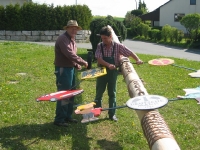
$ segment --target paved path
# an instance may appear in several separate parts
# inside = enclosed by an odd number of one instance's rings
[[[178,48],[170,46],[155,44],[157,43],[152,43],[137,41],[130,40],[126,40],[122,42],[123,44],[132,50],[136,53],[141,54],[146,54],[157,55],[161,56],[170,57],[181,58],[191,60],[200,61],[200,48],[199,50],[195,49],[188,49]],[[77,43],[77,47],[79,48],[83,48],[90,49],[92,48],[91,43]],[[36,43],[44,45],[49,45],[54,46],[54,43],[50,42],[33,42]]]
[[[123,44],[132,50],[136,53],[141,54],[146,54],[157,55],[167,57],[171,57],[180,58],[197,61],[200,61],[200,49],[186,49],[173,47],[171,46],[161,45],[154,43],[150,43],[146,42],[129,40],[126,40],[122,42]],[[77,43],[77,47],[80,48],[92,49],[91,43]],[[31,43],[35,43],[43,45],[47,45],[54,46],[55,42],[28,42]]]
[[[169,57],[181,58],[191,60],[200,61],[200,49],[189,49],[179,48],[171,46],[162,45],[154,43],[143,42],[139,41],[126,40],[122,42],[122,43],[134,51],[134,52],[142,54],[147,54],[158,55],[162,56]]]

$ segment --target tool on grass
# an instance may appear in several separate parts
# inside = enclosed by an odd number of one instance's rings
[[[83,118],[81,122],[82,123],[86,123],[91,121],[95,121],[99,119],[95,117],[101,116],[100,115],[102,111],[104,111],[112,109],[116,109],[129,107],[129,108],[137,110],[149,110],[158,108],[162,107],[168,103],[168,99],[167,99],[164,97],[156,95],[142,95],[144,96],[139,96],[129,99],[126,103],[126,105],[114,107],[112,108],[104,108],[98,107],[100,108],[95,108],[93,107],[96,103],[93,102],[88,104],[77,107],[77,110],[75,110],[76,115],[77,114],[83,114]]]
[[[98,120],[98,117],[97,119],[91,111],[91,110],[95,107],[93,106],[97,104],[94,102],[89,103],[84,105],[79,105],[75,111],[75,114],[81,114],[83,116],[83,120],[82,118],[81,123],[85,123]]]
[[[169,101],[175,101],[180,100],[193,99],[197,100],[198,103],[196,104],[200,104],[200,86],[196,88],[182,89],[187,93],[183,96],[178,95],[176,98],[173,98],[167,100]]]
[[[194,68],[190,68],[183,66],[179,66],[181,65],[174,64],[174,60],[167,58],[160,58],[156,59],[153,59],[148,61],[148,64],[158,66],[173,65],[171,66],[182,68],[189,70],[196,71],[192,73],[187,74],[190,76],[193,77],[198,77],[196,78],[200,77],[200,70],[192,69]]]
[[[115,109],[124,108],[128,107],[135,110],[152,110],[160,108],[164,106],[170,101],[180,100],[184,100],[190,98],[195,98],[198,102],[199,105],[200,103],[200,87],[198,87],[194,89],[184,89],[185,92],[186,90],[186,95],[184,96],[177,96],[177,98],[172,99],[168,99],[162,96],[156,95],[147,95],[137,96],[128,100],[126,103],[126,105],[114,107],[112,108],[104,108],[98,107],[100,108],[95,108],[93,107],[96,103],[93,102],[88,104],[77,107],[81,112],[82,113],[78,113],[75,111],[76,114],[85,114],[85,116],[81,122],[81,123],[85,123],[98,120],[96,117],[100,116],[102,111],[110,110],[111,109]],[[86,115],[87,113],[87,117]]]
[[[192,77],[200,78],[200,70],[196,70],[198,71],[187,74]]]
[[[110,108],[104,108],[98,107],[100,108],[95,108],[91,109],[91,111],[94,115],[96,117],[100,116],[101,112],[104,111],[112,109],[124,108],[128,106],[126,105],[122,106],[121,106]]]
[[[78,95],[84,92],[82,89],[79,89],[75,90],[70,90],[60,91],[48,94],[43,95],[37,98],[36,99],[37,102],[44,101],[49,101],[54,102],[60,100],[64,100],[69,101],[69,97],[70,98],[74,96]]]
[[[157,59],[153,59],[148,61],[149,64],[152,65],[161,66],[166,65],[170,65],[181,68],[188,69],[186,70],[198,71],[198,70],[191,68],[186,67],[175,64],[174,65],[174,60],[167,58],[159,58]]]
[[[177,98],[184,99],[196,99],[198,101],[198,105],[200,102],[200,86],[196,88],[183,89],[185,92],[185,96],[182,96],[178,95]]]
[[[174,63],[174,60],[167,58],[159,58],[157,59],[153,59],[148,61],[148,64],[157,66],[170,65]]]

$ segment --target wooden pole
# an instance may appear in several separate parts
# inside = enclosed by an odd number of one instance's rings
[[[148,143],[150,150],[180,150],[180,149],[171,132],[164,120],[164,119],[160,114],[157,109],[153,109],[155,110],[136,110],[136,112],[141,123],[142,128],[145,136],[148,142]],[[127,85],[128,90],[130,98],[136,97],[137,96],[148,95],[147,91],[144,86],[133,66],[130,62],[128,58],[124,57],[122,57],[121,59],[120,57],[121,69],[122,73]]]

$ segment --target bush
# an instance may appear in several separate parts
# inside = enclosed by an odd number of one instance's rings
[[[132,38],[136,36],[137,36],[136,32],[134,32],[131,28],[127,28],[127,38]]]
[[[181,30],[175,29],[174,32],[174,38],[176,43],[179,42],[179,44],[182,40],[184,36],[184,32]]]
[[[137,27],[139,35],[142,36],[146,37],[144,38],[147,39],[148,37],[148,32],[150,29],[150,28],[147,24],[141,23],[137,26]]]
[[[5,30],[5,12],[4,7],[0,5],[0,30]]]
[[[170,30],[169,34],[170,42],[174,42],[175,41],[176,31],[177,29],[175,27],[171,27]]]
[[[161,31],[157,29],[153,29],[148,31],[148,36],[149,34],[150,39],[157,40],[157,41],[161,40]]]
[[[162,26],[154,26],[150,29],[153,29],[151,30],[156,29],[161,31],[162,30]]]
[[[127,31],[124,25],[121,21],[115,20],[112,16],[108,16],[105,18],[97,18],[93,20],[92,21],[90,24],[91,35],[90,36],[90,43],[91,41],[93,51],[95,51],[99,42],[100,42],[100,36],[97,36],[97,33],[98,35],[102,27],[109,25],[113,28],[114,31],[117,36],[120,36],[119,40],[122,41],[126,38],[127,34]]]
[[[161,34],[162,38],[166,43],[167,41],[167,39],[170,38],[170,34],[169,34],[171,31],[171,26],[167,24],[168,25],[165,25],[162,29]]]

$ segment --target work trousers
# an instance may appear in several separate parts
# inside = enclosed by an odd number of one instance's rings
[[[118,73],[118,71],[117,70],[113,70],[107,69],[107,74],[103,76],[97,78],[96,83],[96,95],[95,99],[96,105],[95,107],[97,108],[98,107],[102,107],[102,97],[104,92],[105,92],[106,87],[107,85],[107,90],[109,98],[109,108],[117,107],[116,106],[116,84]],[[109,116],[111,116],[115,115],[115,109],[110,109],[108,112]]]

